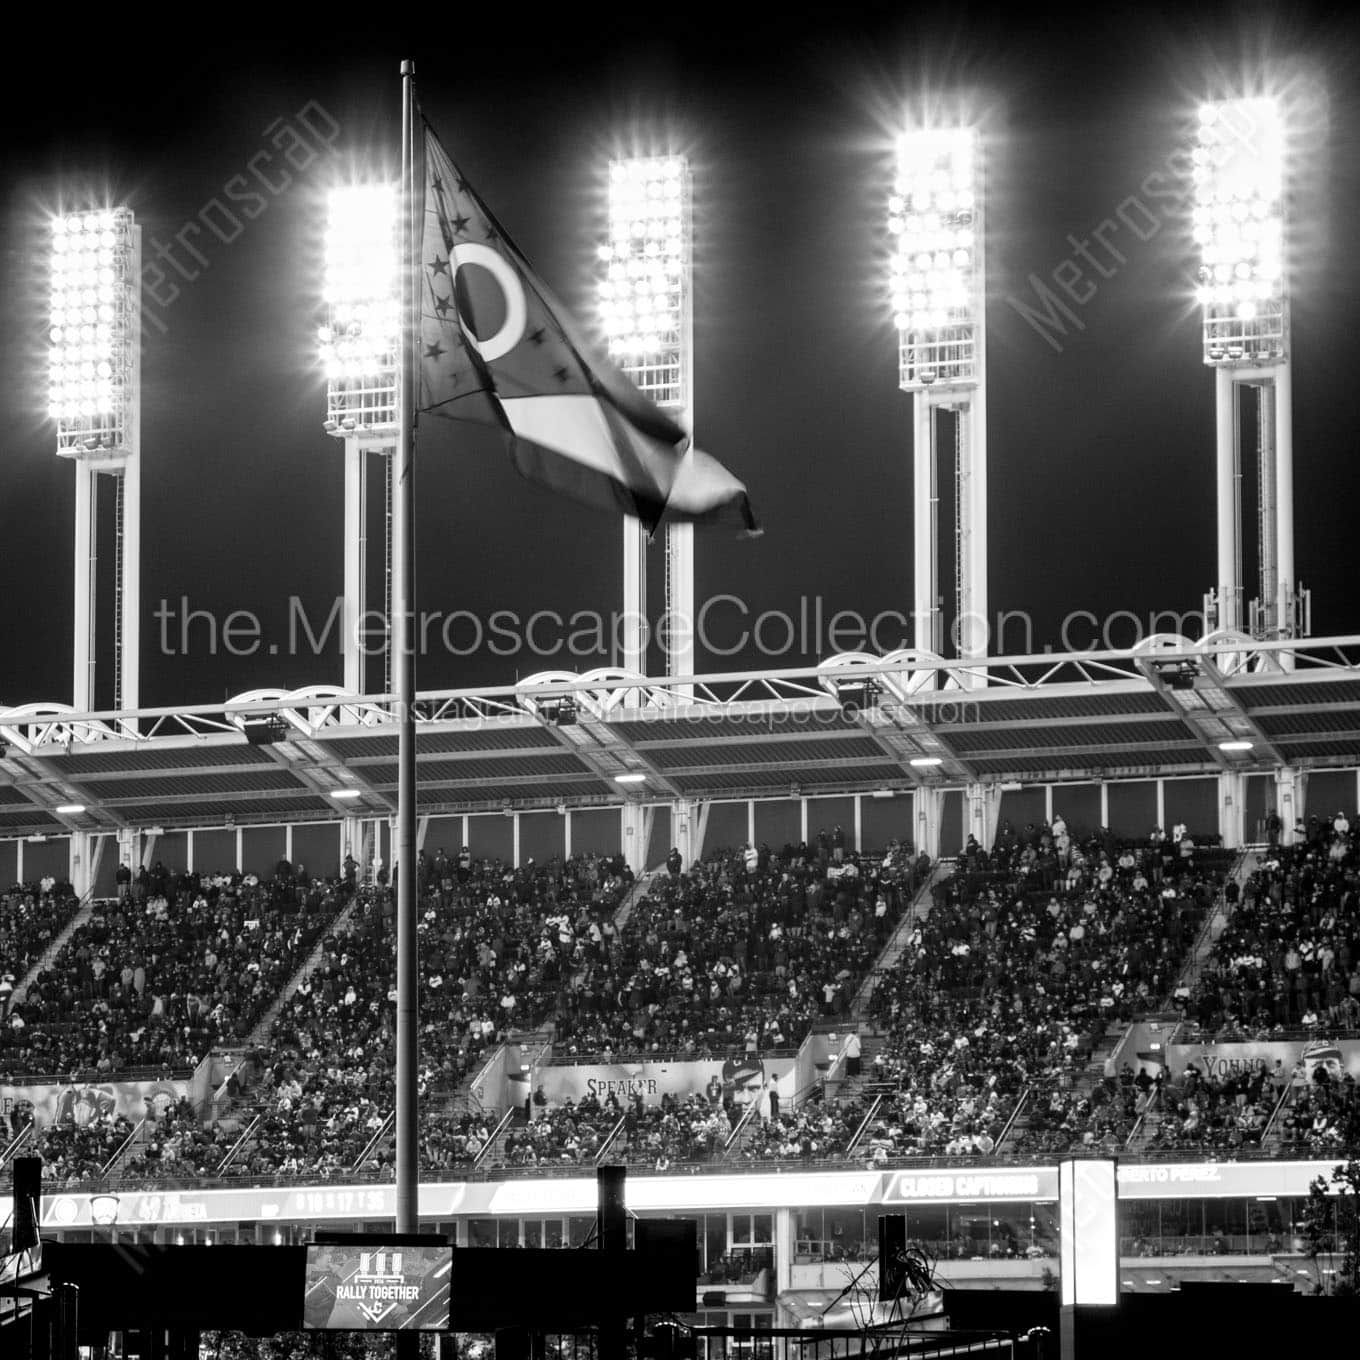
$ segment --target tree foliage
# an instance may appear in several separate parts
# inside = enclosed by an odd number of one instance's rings
[[[1302,1231],[1308,1256],[1319,1273],[1318,1286],[1320,1292],[1350,1295],[1360,1294],[1360,1160],[1352,1159],[1333,1168],[1330,1178],[1319,1176],[1310,1185],[1308,1198],[1303,1208]],[[1323,1270],[1331,1272],[1325,1282],[1320,1275]]]

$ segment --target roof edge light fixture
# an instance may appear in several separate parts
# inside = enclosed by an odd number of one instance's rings
[[[353,801],[361,798],[362,794],[360,790],[352,788],[338,788],[330,791],[330,796],[334,799],[341,801]]]
[[[1279,100],[1265,96],[1212,101],[1199,106],[1192,150],[1192,224],[1204,363],[1216,372],[1217,579],[1205,602],[1209,628],[1244,632],[1266,641],[1307,635],[1310,601],[1295,579],[1292,458],[1292,377],[1287,236],[1288,179],[1286,118]],[[1241,464],[1249,456],[1258,464],[1258,502],[1255,516],[1241,501]],[[1257,537],[1255,598],[1249,599],[1244,575],[1244,543],[1253,531]],[[1281,670],[1293,669],[1293,654],[1281,651],[1274,658]],[[1240,400],[1242,387],[1255,389],[1249,406]]]
[[[71,816],[77,816],[86,812],[86,805],[78,803],[68,803],[59,805],[54,808],[54,812],[58,815]]]
[[[50,290],[48,320],[47,413],[56,424],[56,452],[76,465],[73,615],[73,708],[84,713],[95,709],[99,629],[97,619],[99,492],[104,477],[116,481],[114,538],[116,559],[111,588],[104,591],[112,616],[112,708],[131,710],[139,706],[140,612],[140,462],[141,236],[130,208],[119,206],[53,216],[50,225]]]
[[[977,127],[915,127],[897,137],[891,183],[887,199],[888,298],[898,338],[900,388],[913,396],[913,634],[916,647],[943,655],[947,635],[954,638],[960,659],[981,660],[987,653],[987,511],[985,365],[985,282],[982,143]],[[948,453],[957,490],[953,538],[938,525],[940,461]],[[947,571],[954,576],[953,620],[947,619],[941,602]],[[972,666],[961,674],[960,683],[969,688],[986,684],[986,671]]]
[[[340,186],[330,190],[325,245],[324,321],[318,330],[319,358],[328,380],[326,431],[335,435],[395,433],[397,426],[397,393],[400,343],[399,208],[397,187],[383,183]]]
[[[1218,750],[1228,753],[1237,753],[1249,751],[1254,748],[1254,742],[1247,739],[1231,739],[1218,742]]]
[[[597,324],[610,357],[638,388],[686,428],[693,429],[692,185],[688,160],[680,154],[612,159],[608,166],[606,230],[596,249]],[[690,622],[694,617],[694,538],[691,524],[667,524],[665,536],[665,605],[667,618],[684,621],[674,632],[668,662],[672,675],[693,675],[697,663]],[[623,528],[623,581],[621,663],[625,669],[645,674],[648,642],[647,538],[635,516],[625,516]],[[637,697],[629,694],[624,702],[632,707]]]
[[[645,773],[639,772],[627,772],[613,776],[616,783],[627,785],[634,785],[644,783],[646,779]]]
[[[909,764],[911,767],[925,769],[938,767],[943,764],[943,758],[938,756],[918,756],[910,759]]]

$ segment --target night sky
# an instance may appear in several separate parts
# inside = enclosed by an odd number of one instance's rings
[[[899,391],[881,251],[891,136],[903,116],[962,98],[983,123],[988,168],[990,608],[1029,611],[1035,628],[1005,637],[1007,651],[1057,644],[1064,613],[1196,609],[1215,572],[1213,376],[1201,363],[1185,208],[1163,199],[1151,237],[1111,236],[1122,255],[1055,350],[1010,305],[1062,262],[1183,145],[1198,100],[1241,90],[1242,73],[1267,68],[1303,118],[1292,205],[1297,572],[1313,592],[1315,634],[1360,632],[1352,566],[1360,397],[1350,342],[1360,331],[1354,223],[1360,218],[1360,23],[1336,8],[1093,6],[1070,10],[949,7],[947,21],[899,3],[804,21],[795,6],[753,14],[669,6],[670,22],[617,18],[611,8],[430,7],[403,34],[317,20],[305,33],[267,17],[196,11],[152,30],[50,35],[32,46],[50,57],[5,92],[0,481],[0,704],[69,699],[73,469],[56,456],[44,395],[47,216],[53,208],[126,201],[142,223],[147,260],[253,164],[281,168],[280,129],[340,128],[227,244],[206,233],[193,239],[208,262],[149,325],[143,360],[143,704],[210,703],[253,687],[340,681],[340,655],[209,656],[204,628],[163,656],[153,612],[162,598],[212,612],[255,611],[268,639],[286,640],[291,596],[319,623],[341,586],[342,447],[323,433],[324,385],[315,366],[325,188],[357,169],[396,168],[400,58],[415,57],[423,106],[450,152],[553,289],[590,322],[607,156],[680,149],[692,159],[696,206],[696,427],[699,443],[744,478],[768,532],[749,543],[720,528],[699,531],[697,597],[740,594],[753,614],[821,596],[826,613],[911,608],[911,400]],[[460,443],[435,426],[418,453],[421,608],[472,612],[615,609],[620,599],[620,534],[615,520],[562,503],[519,480],[491,440]],[[609,657],[450,656],[437,649],[421,663],[421,688],[503,683],[550,665],[582,670]],[[759,664],[750,654],[699,657],[701,671]],[[736,637],[736,613],[717,612],[719,642]],[[1110,641],[1134,640],[1125,620]]]

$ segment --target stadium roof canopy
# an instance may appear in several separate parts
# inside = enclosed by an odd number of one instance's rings
[[[985,668],[919,653],[843,654],[811,669],[654,679],[614,670],[545,673],[507,688],[423,694],[417,711],[420,812],[424,815],[698,799],[809,796],[992,782],[1122,779],[1244,770],[1360,766],[1360,636],[1279,643],[1153,637],[1134,650],[988,659]],[[298,692],[256,691],[219,706],[80,715],[59,704],[0,709],[0,837],[137,828],[199,827],[389,816],[396,808],[398,710],[392,697],[358,697],[322,685]]]

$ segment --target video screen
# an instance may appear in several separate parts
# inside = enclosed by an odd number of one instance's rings
[[[451,1246],[312,1245],[307,1246],[303,1328],[308,1329],[379,1331],[421,1330],[446,1330],[449,1325],[453,1250]]]

